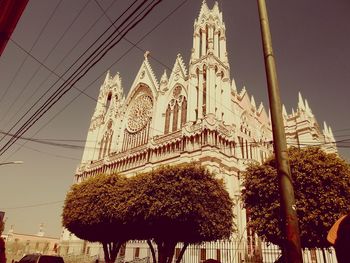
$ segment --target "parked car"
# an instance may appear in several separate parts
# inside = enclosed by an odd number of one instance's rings
[[[26,255],[16,263],[64,263],[63,257],[51,255],[33,254],[29,254],[27,255]]]

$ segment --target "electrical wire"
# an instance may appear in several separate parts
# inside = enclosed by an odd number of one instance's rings
[[[67,59],[65,58],[69,57],[72,52],[83,40],[87,35],[95,26],[100,20],[103,16],[103,14],[97,18],[94,22],[88,29],[76,42],[72,47],[61,59],[57,64],[50,72],[57,76],[60,76],[54,72],[62,65],[62,63]],[[39,90],[47,81],[52,74],[48,74],[46,78],[40,83],[32,94],[21,106],[6,124],[10,123],[13,119],[23,108],[36,94]],[[40,61],[36,58],[26,50],[20,45],[17,43],[15,44],[23,51],[28,54],[30,54],[31,57],[38,62]],[[112,7],[117,1],[112,1],[110,5],[106,8],[108,9]],[[39,62],[47,69],[49,68],[43,63]],[[93,98],[87,94],[83,93],[84,94],[88,96],[86,97]],[[96,101],[95,97],[93,99]]]
[[[63,39],[66,34],[80,16],[91,1],[92,0],[88,0],[79,11],[72,21],[64,31],[49,52],[44,58],[42,63],[39,63],[39,65],[28,81],[23,85],[23,87],[14,100],[14,103],[11,103],[10,107],[9,107],[0,120],[1,124],[7,115],[12,109],[16,103],[23,94],[25,90],[29,87],[32,81],[37,75],[44,64],[48,59],[59,44]],[[28,56],[32,57],[31,54],[31,49],[27,54],[26,58],[27,60]],[[52,72],[51,70],[48,71]]]
[[[136,43],[137,44],[138,44],[142,41],[156,29],[163,23],[172,15],[182,7],[188,0],[184,0],[174,9],[169,13],[161,20],[150,30],[139,39]],[[81,93],[77,95],[69,102],[58,112],[42,126],[41,127],[34,135],[34,136],[38,133],[44,128],[52,121],[70,105],[81,95]],[[131,47],[125,52],[115,61],[106,69],[108,69],[112,67],[128,54],[133,48],[134,47]],[[90,87],[101,77],[106,74],[106,70],[100,74],[100,75],[87,85],[83,91],[85,91]],[[22,148],[18,147],[7,159],[12,157],[15,154]]]
[[[92,49],[95,44],[104,37],[112,26],[113,25],[111,25],[91,44],[89,46],[74,62],[63,74],[61,77],[62,77],[68,73],[83,57],[83,56],[87,54],[90,49]],[[30,108],[11,128],[9,132],[13,130],[20,121],[35,107],[46,94],[58,83],[58,79],[54,84],[50,86],[50,88],[46,90],[46,91]],[[136,4],[137,0],[133,0],[135,1],[119,16],[118,17],[114,22],[115,23],[120,20],[122,16],[128,12],[132,7],[132,6]],[[62,84],[56,91],[59,92],[62,88]],[[79,68],[71,74],[71,76],[75,76],[73,74],[77,72]],[[0,142],[2,141],[4,137],[0,138]],[[49,97],[52,98],[55,94],[55,93]],[[96,53],[96,48],[95,51]]]
[[[98,5],[100,8],[104,13],[106,15],[105,11],[104,11],[97,1],[95,0],[95,1]],[[137,45],[127,40],[129,42],[134,46],[140,49],[141,51],[142,49],[136,46]],[[164,65],[163,62],[162,65]],[[108,19],[111,21],[109,18]]]
[[[30,49],[30,53],[32,51],[41,37],[43,33],[53,17],[63,0],[59,0],[50,15],[48,19],[40,31],[38,35],[35,40]],[[1,97],[0,100],[0,104],[6,96],[8,92],[12,86],[15,80],[16,80],[19,73],[22,69],[24,65],[28,58],[28,56],[26,56],[24,60],[22,62],[20,66],[16,71],[13,77],[10,82],[9,86],[6,89],[4,93]]]
[[[18,209],[31,208],[44,206],[58,204],[63,204],[64,202],[64,200],[59,200],[61,201],[56,201],[41,203],[29,205],[21,206],[12,207],[8,207],[0,208],[3,210],[11,210]]]
[[[68,83],[70,86],[64,90],[54,96],[51,96],[41,108],[35,112],[32,116],[16,133],[21,134],[25,133],[37,120],[41,118],[43,114],[47,112],[65,93],[69,91],[69,89],[89,71],[98,61],[102,59],[102,57],[106,55],[108,51],[116,45],[124,35],[125,35],[148,15],[152,11],[154,7],[163,0],[159,0],[152,3],[147,7],[151,7],[147,10],[147,8],[144,9],[145,13],[141,13],[136,16],[141,17],[134,22],[130,22],[125,29],[127,31],[118,38],[118,35],[108,42],[106,48],[99,52],[94,52],[84,61],[84,68],[78,68],[79,75],[81,72],[82,74],[76,77],[78,78],[72,81],[71,79],[72,83]],[[0,150],[0,156],[14,143],[10,141],[3,146]],[[85,63],[88,62],[91,57],[97,60],[90,60],[91,64],[87,65]],[[134,12],[130,15],[123,21],[127,21],[135,12]],[[104,41],[99,47],[100,49],[108,41]],[[142,4],[137,8],[137,10],[147,1],[144,0]],[[118,40],[113,42],[116,38]]]

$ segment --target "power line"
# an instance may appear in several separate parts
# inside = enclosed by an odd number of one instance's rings
[[[49,152],[36,149],[25,145],[22,145],[20,146],[26,149],[40,153],[40,154],[49,155],[57,158],[69,160],[80,161],[81,159],[73,157],[70,157],[65,155],[61,155],[54,153]]]
[[[40,38],[43,33],[59,7],[63,0],[59,0],[50,15],[48,19],[39,33],[37,37],[32,45],[30,49],[30,53],[36,45]],[[12,86],[19,73],[22,69],[24,65],[28,58],[28,56],[26,56],[26,57],[22,62],[20,66],[15,73],[9,85],[6,89],[1,98],[0,99],[0,104],[6,96],[8,92]]]
[[[129,42],[139,49],[142,50],[141,48],[140,48],[135,44],[129,41]],[[99,2],[96,2],[104,13],[105,13],[103,9],[102,8],[98,3]],[[165,65],[166,67],[166,65],[162,63],[162,65]],[[167,68],[169,68],[168,66]],[[97,0],[95,0],[95,1],[96,1]],[[107,14],[105,14],[105,15],[106,15]]]
[[[51,69],[46,65],[30,53],[26,50],[19,44],[14,40],[12,39],[9,40],[12,42],[20,49],[33,59],[43,67],[50,72],[55,75],[58,79],[59,80],[68,81],[68,80],[63,78],[62,76],[57,74],[53,69]],[[83,94],[87,97],[95,101],[95,102],[99,102],[97,100],[88,94],[78,88],[74,85],[72,87],[78,91]],[[46,94],[47,93],[43,94],[46,95]],[[57,83],[56,81],[55,83]]]
[[[108,41],[106,41],[112,37],[110,36],[100,45],[83,63],[72,75],[77,78],[69,81],[68,84],[71,86],[67,87],[66,85],[61,85],[57,92],[48,99],[41,108],[38,109],[29,119],[15,134],[23,134],[49,110],[65,93],[69,91],[72,86],[78,81],[99,61],[106,55],[108,51],[116,45],[121,39],[124,36],[150,13],[156,5],[160,3],[163,0],[159,0],[150,4],[140,13],[135,18],[141,17],[134,22],[130,22],[122,31],[122,33],[124,29],[126,32],[119,36],[119,34]],[[13,144],[13,141],[9,141],[5,146],[0,149],[0,156]],[[123,21],[121,26],[127,22],[136,12],[134,11]],[[147,0],[144,0],[136,9],[137,12]],[[80,74],[77,77],[73,75]],[[115,30],[112,35],[117,31]],[[104,48],[104,46],[107,42],[107,44]]]
[[[86,36],[98,22],[103,16],[103,14],[97,18],[94,22],[88,29],[76,42],[72,47],[61,59],[55,67],[50,72],[52,73],[53,70],[54,73],[56,69],[61,66],[63,62],[82,41]],[[14,117],[18,115],[18,114],[23,108],[32,98],[44,84],[49,78],[49,77],[53,74],[48,74],[46,78],[41,82],[32,94],[22,105],[11,118],[7,123],[9,123]],[[106,8],[111,8],[117,1],[112,1],[112,3]],[[22,50],[26,53],[31,54],[23,48],[21,47]],[[39,60],[35,58],[31,55],[33,59],[38,61]]]
[[[15,103],[12,103],[3,116],[0,120],[1,123],[4,120],[7,115],[12,109],[16,103],[22,95],[34,78],[38,73],[43,65],[48,59],[54,50],[55,50],[66,34],[72,26],[77,20],[91,1],[92,0],[88,0],[80,10],[77,15],[76,15],[72,21],[61,35],[58,40],[48,53],[43,60],[43,63],[40,63],[40,65],[32,75],[30,79],[23,86],[23,87],[14,100]],[[33,50],[28,50],[30,51],[25,53],[27,54],[26,59],[30,56],[32,57],[31,52]],[[16,45],[19,46],[17,43],[16,41]],[[46,70],[48,67],[45,66]]]
[[[109,27],[85,50],[63,74],[62,77],[68,73],[79,61],[81,59],[82,59],[85,54],[107,33],[112,26],[112,25]],[[52,94],[50,98],[46,100],[46,102],[40,107],[44,107],[47,102],[53,98],[66,87],[62,85],[65,84],[69,79],[74,77],[74,76],[78,71],[84,64],[88,60],[95,54],[98,49],[94,49],[96,50],[92,52],[92,54],[88,56],[88,58],[84,60],[84,61],[70,76],[56,91],[54,94]],[[11,128],[9,132],[13,130],[13,129],[40,101],[58,82],[58,79],[54,84],[50,86],[50,87],[31,107]],[[134,0],[134,2],[115,20],[115,24],[124,14],[126,14],[137,1],[138,0]],[[108,38],[104,41],[105,44],[108,39]],[[32,117],[37,113],[37,112],[32,115]],[[1,142],[3,138],[3,136],[0,140]],[[100,45],[98,48],[102,47]]]
[[[150,34],[156,29],[172,15],[185,4],[188,0],[184,0],[174,9],[169,13],[160,21],[150,30],[139,39],[136,43],[137,44],[138,44],[142,41]],[[131,47],[125,52],[115,61],[104,71],[96,78],[91,82],[82,90],[85,91],[91,86],[101,77],[105,74],[106,74],[106,70],[112,67],[129,53],[134,47],[135,46]],[[81,95],[81,93],[77,95],[58,112],[40,128],[34,135],[38,133],[44,128],[52,121],[70,105]],[[21,149],[21,147],[20,147],[7,158],[11,157]]]
[[[1,208],[1,209],[6,210],[22,209],[27,208],[31,208],[45,206],[56,204],[61,204],[65,202],[62,200],[58,201],[56,201],[41,203],[29,205],[22,206],[10,207]]]

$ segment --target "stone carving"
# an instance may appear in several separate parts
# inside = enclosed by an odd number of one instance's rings
[[[151,97],[146,95],[141,95],[134,100],[130,110],[129,112],[127,126],[128,126],[128,130],[133,133],[139,131],[146,126],[151,116],[152,112],[153,103]]]

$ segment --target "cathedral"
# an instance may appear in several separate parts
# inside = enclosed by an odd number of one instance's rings
[[[262,103],[258,104],[244,87],[239,90],[230,74],[230,65],[226,48],[226,29],[222,14],[217,3],[211,8],[203,1],[198,17],[194,23],[193,44],[189,63],[185,63],[180,53],[176,58],[171,72],[165,72],[159,79],[153,72],[147,52],[132,85],[126,95],[119,73],[115,75],[108,72],[100,89],[98,99],[88,132],[82,160],[75,173],[76,183],[100,173],[119,173],[131,176],[137,173],[148,171],[157,166],[193,162],[200,163],[225,181],[228,192],[235,201],[239,203],[240,187],[240,174],[250,162],[262,162],[273,153],[271,122],[269,111]],[[306,100],[299,93],[297,108],[288,114],[283,105],[283,115],[288,146],[320,145],[326,152],[337,152],[334,137],[331,128],[325,123],[320,127]],[[238,203],[234,210],[238,231],[232,239],[248,238],[249,232],[246,228],[247,215]],[[200,260],[210,257],[201,251],[199,255]],[[216,259],[224,257],[215,253],[211,257]]]

